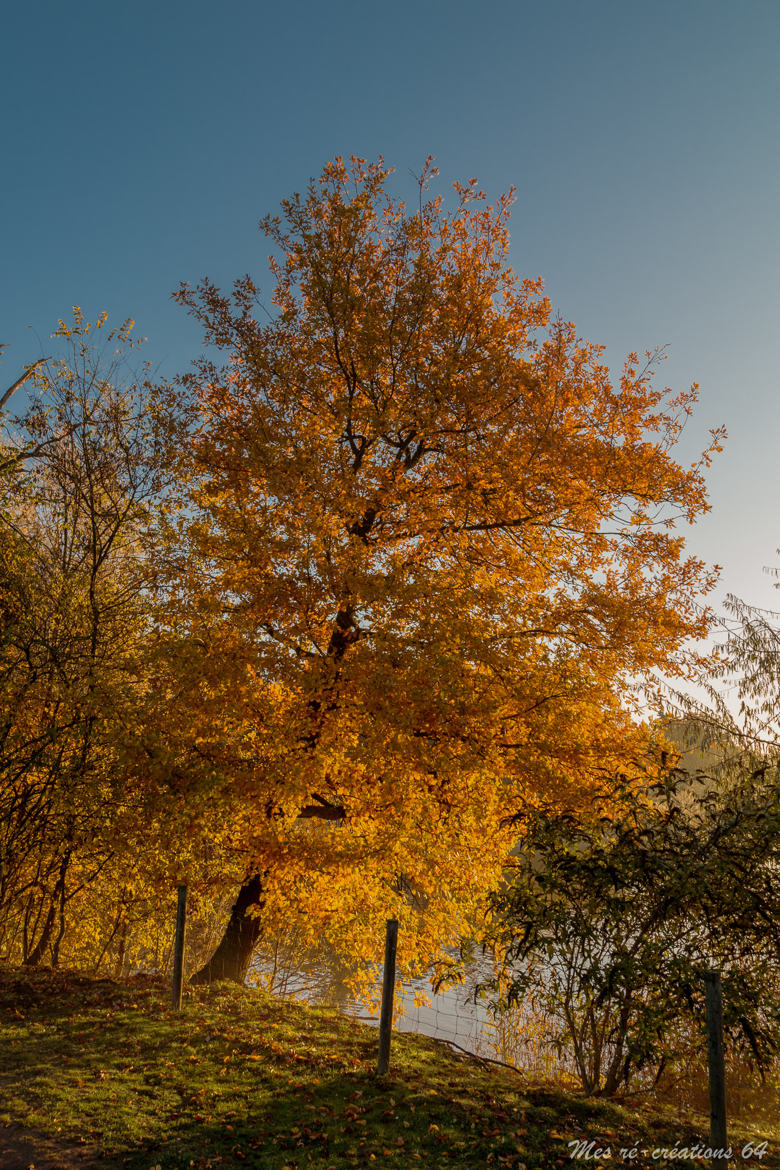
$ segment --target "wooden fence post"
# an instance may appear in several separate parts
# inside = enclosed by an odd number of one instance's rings
[[[710,1099],[710,1145],[713,1150],[727,1151],[725,1080],[724,1047],[723,1040],[721,979],[719,971],[706,971],[705,975],[706,987],[706,1004],[708,1043],[709,1091]],[[712,1158],[711,1165],[718,1170],[727,1170],[728,1158]]]
[[[398,920],[389,918],[386,922],[386,940],[383,976],[382,999],[379,1032],[379,1049],[377,1067],[377,1075],[386,1075],[389,1069],[391,1035],[392,1031],[393,1008],[398,928]]]
[[[173,968],[172,1003],[174,1010],[181,1011],[183,976],[183,967],[186,915],[187,889],[186,884],[178,884],[178,897],[175,941],[174,945]]]

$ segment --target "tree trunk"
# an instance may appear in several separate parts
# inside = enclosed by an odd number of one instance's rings
[[[255,873],[248,876],[243,885],[233,906],[225,932],[210,961],[189,981],[193,984],[207,984],[222,979],[244,983],[252,954],[261,934],[259,918],[246,912],[252,908],[262,906],[262,898],[264,874]],[[341,823],[346,819],[347,811],[343,806],[335,804],[314,793],[312,797],[317,803],[304,806],[298,814],[300,819],[315,819]]]
[[[191,984],[207,984],[220,980],[228,980],[243,983],[247,974],[253,951],[261,933],[260,919],[249,911],[262,904],[263,874],[254,874],[245,881],[232,908],[229,920],[223,936],[211,959],[191,980]]]
[[[45,951],[50,944],[58,905],[60,914],[60,929],[52,953],[52,965],[56,967],[58,963],[59,948],[64,932],[64,916],[66,879],[71,853],[70,848],[61,860],[57,880],[51,897],[51,901],[41,936],[33,950],[24,961],[24,966],[35,967],[42,965]]]
[[[55,903],[53,894],[52,898],[42,932],[34,948],[27,957],[23,960],[23,966],[34,968],[42,965],[45,952],[49,944],[55,920]]]

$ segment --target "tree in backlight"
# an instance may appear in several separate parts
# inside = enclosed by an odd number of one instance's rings
[[[707,632],[708,617],[695,598],[713,586],[716,574],[686,552],[674,521],[692,522],[707,509],[703,472],[722,432],[693,466],[682,466],[672,455],[697,387],[676,395],[652,385],[651,366],[631,355],[614,386],[599,347],[579,341],[573,325],[552,319],[540,280],[519,280],[508,265],[510,193],[489,204],[474,182],[455,184],[454,208],[427,196],[430,162],[420,181],[420,206],[411,211],[389,194],[386,166],[337,159],[261,226],[275,247],[273,308],[264,309],[248,275],[226,296],[208,280],[177,295],[203,326],[210,353],[170,391],[168,422],[184,498],[169,527],[178,548],[172,560],[171,617],[198,648],[198,677],[176,725],[210,767],[210,796],[231,808],[232,849],[246,859],[246,875],[221,944],[198,978],[243,978],[262,926],[257,907],[293,912],[356,957],[376,954],[386,914],[402,916],[408,961],[422,964],[467,927],[480,897],[495,884],[512,843],[511,814],[539,798],[581,808],[594,788],[644,756],[647,737],[620,700],[656,667],[674,677],[691,676],[702,663],[686,642]]]

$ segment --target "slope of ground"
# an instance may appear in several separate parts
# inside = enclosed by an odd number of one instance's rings
[[[375,1076],[377,1031],[325,1009],[275,1001],[260,993],[226,985],[187,993],[181,1015],[171,1012],[168,989],[157,980],[93,980],[67,973],[29,973],[0,969],[0,1166],[5,1170],[130,1167],[134,1170],[205,1170],[210,1167],[256,1167],[271,1170],[339,1170],[344,1167],[404,1168],[553,1167],[576,1164],[592,1167],[703,1166],[693,1147],[707,1145],[707,1119],[597,1102],[524,1081],[519,1075],[455,1054],[443,1043],[409,1035],[394,1037],[391,1074],[385,1078]],[[737,1165],[780,1167],[772,1136],[743,1128],[730,1135]]]

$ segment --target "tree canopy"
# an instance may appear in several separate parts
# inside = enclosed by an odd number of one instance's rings
[[[674,448],[697,388],[675,395],[652,384],[654,358],[630,355],[614,386],[599,347],[579,340],[572,324],[553,319],[540,281],[518,279],[508,265],[510,193],[489,204],[474,182],[455,186],[454,208],[427,196],[430,163],[420,181],[420,205],[412,211],[391,195],[388,167],[338,159],[261,225],[274,247],[270,308],[248,275],[226,296],[208,280],[177,294],[201,324],[212,352],[165,394],[170,451],[182,492],[168,515],[170,624],[184,628],[201,653],[199,683],[188,699],[186,723],[211,769],[212,790],[232,802],[237,850],[244,850],[256,900],[305,907],[317,931],[334,933],[360,953],[366,923],[392,911],[420,925],[419,960],[460,932],[480,893],[494,884],[513,839],[508,821],[520,806],[545,798],[565,807],[586,804],[590,789],[643,755],[644,735],[622,701],[654,667],[682,677],[702,663],[687,642],[706,633],[709,615],[694,600],[713,586],[716,574],[686,552],[676,521],[693,522],[707,507],[703,473],[721,433],[692,467],[675,461]],[[241,963],[219,970],[241,976]]]

